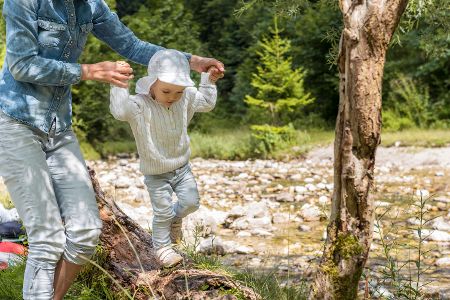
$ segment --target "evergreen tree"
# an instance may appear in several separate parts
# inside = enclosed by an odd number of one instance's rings
[[[189,11],[185,10],[182,2],[175,0],[170,0],[154,5],[155,0],[146,0],[135,14],[126,16],[121,20],[141,39],[162,46],[198,54],[201,53],[197,27],[192,20],[192,16]],[[95,144],[110,141],[132,139],[128,124],[114,120],[109,111],[109,84],[104,84],[97,82],[83,82],[73,87],[74,101],[74,112],[75,120],[87,133],[86,137],[88,141]],[[94,63],[107,60],[113,61],[125,59],[112,51],[108,46],[91,35],[81,58],[80,63]],[[134,90],[134,82],[146,73],[147,66],[133,64],[135,79],[130,85],[130,91]],[[109,0],[109,7],[114,10],[116,6],[114,0]]]
[[[271,30],[271,38],[264,37],[259,43],[261,50],[257,52],[261,63],[257,68],[257,73],[253,73],[253,78],[251,84],[257,91],[256,96],[246,95],[245,102],[252,107],[261,108],[260,113],[265,114],[269,113],[269,117],[271,125],[282,125],[287,121],[282,119],[286,113],[299,109],[314,101],[310,93],[307,93],[304,88],[304,81],[305,73],[302,68],[292,69],[292,57],[288,56],[291,48],[291,42],[287,39],[281,37],[276,17],[274,20],[274,26]]]

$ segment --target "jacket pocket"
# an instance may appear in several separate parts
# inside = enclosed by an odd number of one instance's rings
[[[81,49],[83,49],[86,43],[89,33],[92,31],[93,27],[93,23],[87,23],[85,24],[81,24],[80,27],[79,38],[77,44],[77,46]]]
[[[39,26],[38,39],[39,45],[43,47],[53,48],[58,47],[61,43],[68,29],[67,25],[54,22],[46,20],[38,19],[38,28]]]

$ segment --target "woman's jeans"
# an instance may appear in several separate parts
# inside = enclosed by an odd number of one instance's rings
[[[58,261],[62,258],[71,263],[80,265],[86,262],[85,258],[91,256],[95,250],[101,230],[101,222],[94,192],[78,142],[74,133],[70,130],[55,135],[53,130],[48,135],[13,119],[0,112],[0,174],[3,178],[28,235],[29,250],[24,279],[23,294],[24,299],[47,300],[53,299],[54,293],[53,286],[55,270]]]
[[[170,234],[171,225],[175,218],[182,218],[195,211],[199,208],[199,195],[196,182],[188,163],[182,167],[173,171],[162,174],[145,176],[145,183],[148,189],[153,208],[154,215],[152,233],[153,245],[155,249],[159,249],[165,246],[171,245]],[[172,195],[174,191],[176,193],[178,200],[175,204],[172,201]]]

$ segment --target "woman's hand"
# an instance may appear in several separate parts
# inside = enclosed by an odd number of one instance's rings
[[[121,87],[126,88],[128,85],[128,81],[134,77],[132,74],[133,70],[129,64],[123,61],[119,61],[115,62],[106,61],[102,62],[93,64],[82,64],[82,75],[81,80],[91,80],[103,82],[112,84]]]
[[[193,54],[190,61],[190,65],[191,69],[200,73],[203,72],[208,72],[212,67],[216,67],[211,70],[211,77],[219,79],[224,77],[225,68],[223,63],[213,58],[207,58],[194,55]]]

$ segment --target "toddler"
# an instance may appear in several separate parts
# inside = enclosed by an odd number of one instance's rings
[[[210,72],[201,74],[201,81],[198,90],[190,77],[190,67],[185,55],[175,50],[160,50],[151,58],[148,68],[148,75],[138,80],[136,87],[136,95],[130,95],[127,88],[112,87],[110,94],[110,109],[113,116],[118,120],[127,121],[130,125],[135,138],[140,159],[140,170],[145,176],[145,183],[149,192],[154,214],[153,223],[153,244],[157,255],[164,267],[171,267],[182,261],[182,256],[172,248],[172,243],[178,243],[182,238],[182,219],[199,208],[199,195],[196,182],[189,165],[190,149],[190,142],[187,132],[187,128],[195,112],[207,112],[212,110],[216,104],[217,92],[215,84],[218,78],[211,76]],[[174,191],[179,201],[172,203],[172,195]]]

